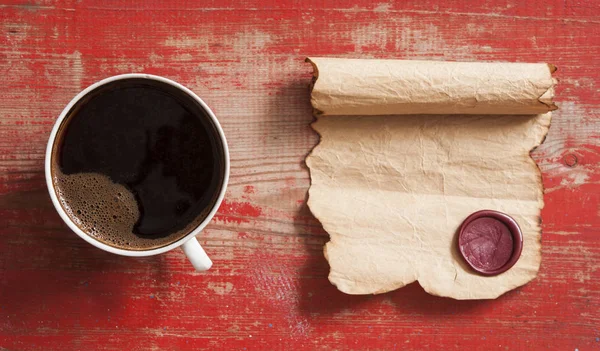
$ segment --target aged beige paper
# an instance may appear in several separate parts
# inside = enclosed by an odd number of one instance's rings
[[[407,114],[538,114],[557,109],[552,100],[555,81],[551,75],[555,70],[554,66],[542,63],[498,63],[389,60],[370,60],[327,58],[316,58],[306,59],[313,64],[316,80],[310,101],[318,114],[329,115],[374,115]]]
[[[532,99],[529,104],[523,103],[523,111],[531,115],[453,115],[321,116],[313,126],[322,139],[306,161],[310,169],[312,182],[309,192],[309,207],[330,235],[330,242],[326,244],[325,253],[331,267],[329,279],[341,291],[351,294],[382,293],[399,288],[417,280],[428,293],[460,299],[481,299],[494,298],[533,279],[540,267],[540,212],[543,205],[543,192],[540,171],[529,155],[530,151],[542,142],[550,125],[550,113],[534,115],[541,106]],[[464,264],[456,249],[456,232],[462,221],[471,213],[483,209],[497,210],[509,214],[519,223],[524,235],[523,253],[518,262],[509,271],[494,277],[486,277],[475,274]],[[359,87],[371,86],[363,72],[360,80],[352,80],[353,72],[340,75],[328,60],[324,68],[321,60],[314,60],[320,73],[313,90],[313,106],[320,111],[331,114],[328,101],[334,101],[342,107],[344,98],[351,104],[360,96]],[[520,91],[542,86],[542,82],[533,80],[508,94],[498,90],[496,96],[511,96],[506,101],[523,101]],[[353,66],[344,69],[362,72],[372,70],[368,59],[362,62],[354,60]],[[434,113],[442,113],[447,105],[450,112],[463,111],[449,97]],[[451,90],[470,90],[472,82],[463,80],[463,84],[448,89],[448,96],[462,95]],[[352,92],[347,98],[331,85],[343,80],[344,92]],[[402,72],[374,72],[377,77],[402,74]],[[544,104],[546,111],[553,108],[551,93]],[[428,84],[438,78],[424,74],[422,80]],[[531,74],[545,83],[548,78],[542,74]],[[384,94],[381,104],[385,104],[392,96]],[[403,104],[403,110],[416,111],[408,104]],[[375,110],[379,104],[373,99],[369,104]],[[496,103],[487,98],[486,109]],[[436,72],[420,66],[420,72]],[[541,64],[537,67],[550,71],[549,66]],[[335,92],[335,100],[326,91]],[[420,88],[402,92],[410,94]],[[401,94],[392,93],[399,100]],[[524,65],[536,70],[536,66]]]

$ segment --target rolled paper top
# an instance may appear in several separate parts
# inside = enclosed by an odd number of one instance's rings
[[[353,59],[310,57],[305,60],[311,63],[314,69],[314,77],[311,100],[316,115],[392,115],[415,114],[472,114],[523,115],[542,114],[557,108],[553,101],[555,80],[551,75],[557,69],[554,65],[543,63],[459,62]]]

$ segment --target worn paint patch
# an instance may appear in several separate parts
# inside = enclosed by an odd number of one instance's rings
[[[392,5],[391,3],[378,3],[373,9],[374,12],[379,13],[384,13],[384,14],[391,10],[393,6]]]
[[[220,296],[226,295],[230,293],[234,290],[233,284],[229,282],[210,282],[207,284],[207,288],[211,290],[218,295],[222,295]]]

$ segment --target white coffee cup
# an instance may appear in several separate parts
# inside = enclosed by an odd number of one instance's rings
[[[195,237],[202,231],[216,213],[223,199],[226,189],[229,176],[230,160],[228,148],[224,133],[215,115],[202,99],[190,90],[182,85],[169,79],[154,75],[133,73],[109,77],[93,84],[82,91],[72,99],[59,116],[51,132],[46,151],[45,166],[45,173],[47,185],[53,204],[63,221],[78,235],[84,240],[100,249],[119,255],[139,257],[161,254],[181,246],[184,252],[196,270],[201,271],[207,270],[212,266],[212,262]],[[197,227],[184,237],[166,246],[145,250],[129,250],[113,247],[97,240],[83,231],[72,221],[63,208],[57,196],[51,172],[53,146],[56,140],[58,130],[73,106],[93,90],[103,85],[119,80],[132,78],[154,80],[169,84],[189,96],[203,109],[210,118],[216,129],[221,140],[224,158],[224,169],[222,183],[217,200],[205,218]]]

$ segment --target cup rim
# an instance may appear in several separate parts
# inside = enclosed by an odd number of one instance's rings
[[[113,76],[97,81],[80,92],[67,104],[55,122],[48,141],[45,158],[45,175],[47,187],[53,204],[62,219],[73,232],[89,243],[103,250],[119,255],[137,257],[157,255],[169,251],[182,245],[192,239],[204,229],[214,216],[223,200],[229,180],[230,166],[230,157],[227,142],[222,127],[213,112],[204,101],[191,90],[179,83],[164,77],[142,73],[127,73]],[[52,159],[52,151],[58,131],[68,113],[75,104],[93,90],[112,81],[135,78],[154,80],[168,84],[187,94],[193,99],[204,109],[216,128],[223,145],[224,161],[225,165],[224,170],[223,181],[216,201],[213,207],[200,224],[185,236],[170,244],[162,247],[146,250],[128,250],[114,247],[104,243],[88,235],[76,225],[66,213],[57,197],[51,174]]]

